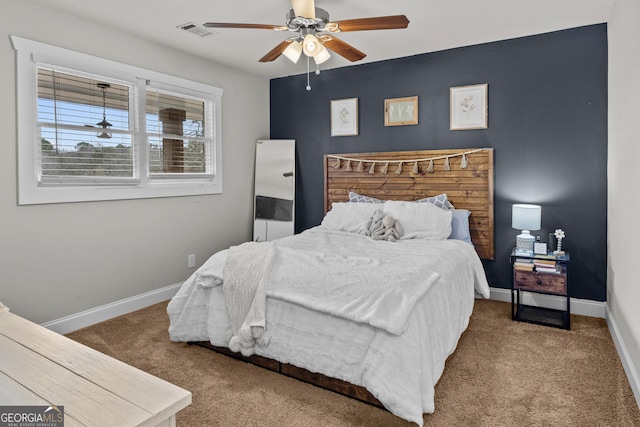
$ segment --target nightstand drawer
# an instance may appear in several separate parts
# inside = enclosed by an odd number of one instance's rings
[[[567,291],[566,282],[566,276],[563,274],[542,273],[514,270],[514,288],[519,290],[540,292],[551,293],[561,295],[566,295]]]

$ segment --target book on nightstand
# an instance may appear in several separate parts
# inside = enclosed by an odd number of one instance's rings
[[[514,269],[518,270],[529,271],[533,271],[535,266],[532,262],[528,262],[516,261],[513,264]]]
[[[556,262],[553,260],[542,260],[536,259],[534,262],[535,270],[539,272],[546,273],[558,273],[556,266]]]
[[[550,273],[557,274],[561,273],[554,267],[540,266],[535,266],[535,270],[540,273]]]

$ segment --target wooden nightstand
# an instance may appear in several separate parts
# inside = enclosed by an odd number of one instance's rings
[[[513,268],[513,277],[511,290],[512,310],[512,320],[528,322],[570,330],[570,304],[568,274],[568,265],[570,258],[568,253],[559,256],[549,255],[521,255],[514,249],[511,254],[511,261]],[[559,310],[522,304],[520,291],[530,292],[539,294],[556,295],[564,297],[566,301],[566,310]]]

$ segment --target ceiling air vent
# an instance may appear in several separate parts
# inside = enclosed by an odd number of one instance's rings
[[[176,28],[181,29],[201,37],[205,37],[216,33],[213,31],[209,30],[203,26],[199,24],[192,22],[180,25]]]

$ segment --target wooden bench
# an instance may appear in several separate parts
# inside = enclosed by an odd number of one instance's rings
[[[24,319],[9,312],[0,303],[0,406],[47,405],[64,406],[64,426],[176,426],[175,413],[192,403],[190,392]]]

